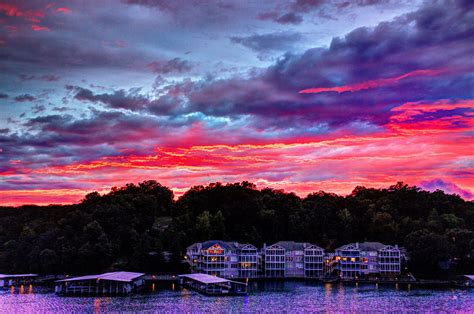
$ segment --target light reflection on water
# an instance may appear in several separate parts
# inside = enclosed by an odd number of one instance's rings
[[[251,283],[249,296],[225,297],[207,297],[190,290],[176,287],[174,291],[170,289],[165,289],[157,285],[154,293],[124,297],[57,297],[49,290],[38,287],[15,287],[5,290],[0,290],[0,313],[19,312],[25,313],[71,312],[90,313],[115,312],[208,312],[216,313],[225,312],[264,312],[343,311],[347,312],[370,311],[388,311],[417,312],[421,311],[456,312],[474,312],[474,290],[433,290],[402,287],[376,285],[308,284],[301,282],[279,282]]]

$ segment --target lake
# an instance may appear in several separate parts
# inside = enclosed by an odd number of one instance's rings
[[[119,312],[200,312],[218,313],[225,312],[305,312],[312,311],[349,312],[372,311],[433,312],[474,312],[474,289],[466,290],[456,289],[442,290],[397,288],[393,285],[389,286],[370,284],[324,284],[297,282],[256,282],[250,283],[249,296],[223,297],[207,297],[190,290],[177,288],[171,289],[158,289],[154,292],[126,297],[57,297],[49,289],[36,287],[28,287],[0,291],[0,313],[7,313],[13,312],[32,313],[69,312],[82,313]]]

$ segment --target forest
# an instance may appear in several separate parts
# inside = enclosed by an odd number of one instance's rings
[[[78,204],[41,206],[0,207],[0,273],[80,274],[116,270],[126,270],[158,273],[186,271],[186,265],[180,262],[187,246],[195,242],[211,239],[234,240],[259,246],[283,240],[305,241],[317,244],[327,250],[333,250],[343,244],[359,241],[379,241],[386,244],[398,244],[406,248],[409,258],[408,267],[412,273],[421,278],[446,277],[464,273],[474,273],[474,202],[463,200],[460,196],[447,194],[440,190],[431,192],[401,183],[382,189],[366,188],[358,185],[347,197],[319,191],[302,198],[292,193],[268,188],[258,189],[254,184],[247,182],[225,184],[213,183],[206,186],[194,186],[176,200],[171,189],[152,180],[135,184],[131,183],[121,187],[115,187],[107,194],[89,193]]]

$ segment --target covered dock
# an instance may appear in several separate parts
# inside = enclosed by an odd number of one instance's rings
[[[28,285],[34,283],[35,279],[39,276],[36,274],[0,274],[0,287],[2,288],[19,285]]]
[[[180,275],[182,285],[207,295],[247,295],[247,284],[242,282],[234,281],[206,274],[199,273],[190,274]]]
[[[464,277],[464,286],[469,287],[474,287],[474,275],[466,275],[462,276]]]
[[[137,292],[144,288],[145,281],[144,278],[145,273],[118,271],[120,272],[112,272],[95,275],[91,275],[67,278],[56,281],[55,289],[55,293],[61,295],[127,295],[134,292]]]

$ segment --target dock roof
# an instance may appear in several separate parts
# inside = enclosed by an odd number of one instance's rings
[[[37,274],[0,274],[0,279],[9,278],[15,278],[32,277],[36,277],[39,275]]]
[[[178,277],[182,277],[190,279],[201,282],[201,283],[210,284],[220,283],[231,282],[231,280],[226,279],[206,274],[199,273],[195,273],[193,274],[178,275],[180,276]]]
[[[111,281],[130,282],[140,277],[145,275],[144,273],[128,272],[122,271],[118,271],[120,272],[112,272],[94,275],[91,275],[75,277],[67,278],[62,280],[58,280],[58,282],[78,281],[89,280],[107,280]]]

